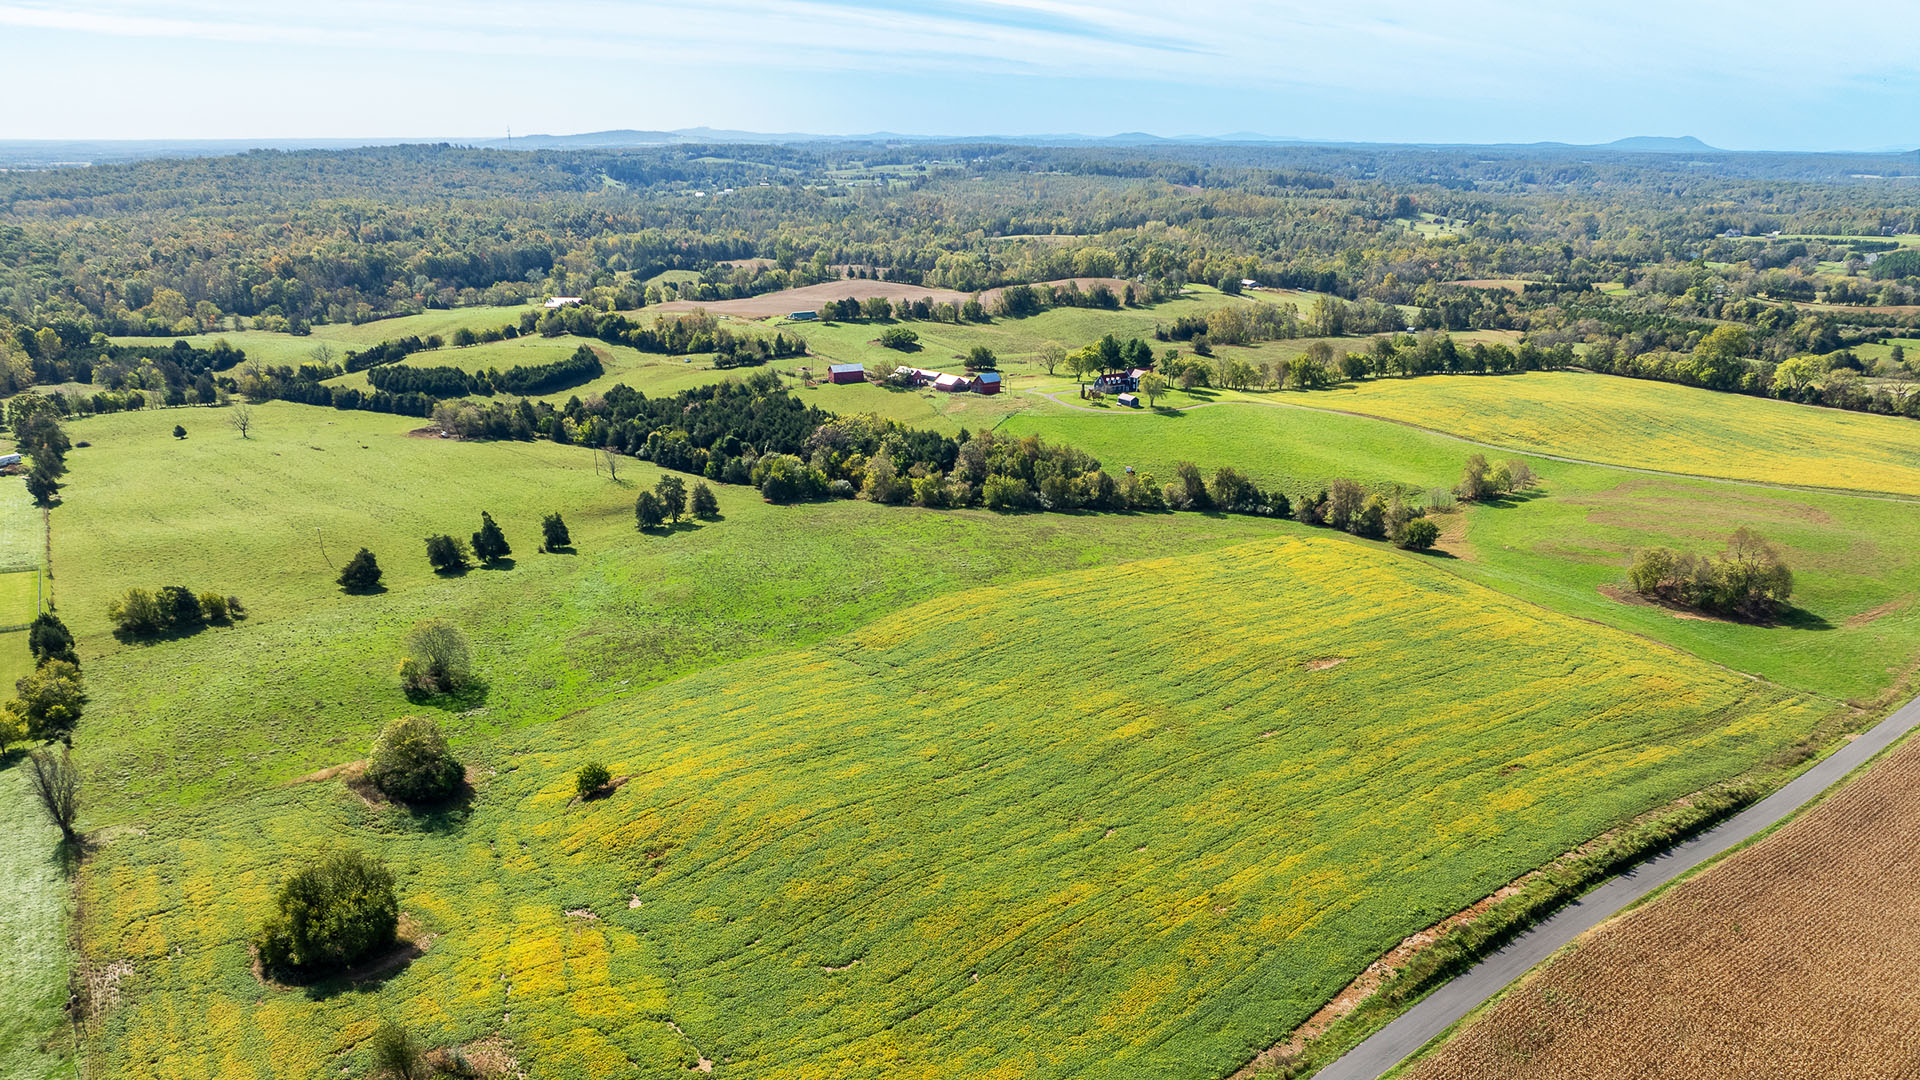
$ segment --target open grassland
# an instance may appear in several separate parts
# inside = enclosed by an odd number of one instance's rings
[[[0,761],[0,808],[8,823],[0,832],[0,1075],[10,1080],[45,1080],[75,1076],[63,1007],[67,994],[69,964],[64,905],[68,885],[54,854],[60,833],[45,821],[28,793],[24,760],[18,753]]]
[[[772,507],[751,490],[715,485],[725,519],[647,537],[634,530],[633,495],[661,473],[629,460],[617,484],[596,470],[592,453],[550,443],[469,443],[407,437],[414,419],[277,403],[257,407],[253,439],[240,440],[216,409],[181,409],[101,416],[74,423],[73,471],[54,516],[59,611],[76,635],[93,697],[81,741],[101,817],[283,780],[355,754],[392,710],[398,642],[415,620],[443,616],[468,628],[488,691],[448,720],[461,738],[538,722],[683,672],[745,655],[819,641],[900,607],[959,588],[1176,552],[1196,552],[1286,528],[1266,521],[1172,515],[1121,517],[922,512],[860,503]],[[244,623],[154,644],[121,644],[109,633],[106,605],[127,587],[176,584],[240,595],[251,615]],[[483,509],[494,514],[515,549],[511,569],[475,569],[456,579],[432,574],[421,539],[432,531],[470,536]],[[339,567],[362,545],[374,551],[386,573],[384,594],[347,596],[333,583]],[[555,510],[566,516],[577,554],[537,554],[539,518]],[[178,421],[193,433],[182,442],[168,434]]]
[[[1536,372],[1518,376],[1438,376],[1370,381],[1304,397],[1307,404],[1348,410],[1419,425],[1518,450],[1558,454],[1619,465],[1751,481],[1920,495],[1920,425],[1908,419],[1836,411],[1649,381],[1571,372]]]
[[[334,349],[336,363],[345,351],[413,335],[423,338],[435,334],[446,337],[462,327],[478,331],[517,323],[529,306],[482,306],[430,310],[414,315],[375,320],[359,324],[346,323],[314,325],[310,334],[298,336],[267,331],[223,331],[171,338],[117,336],[111,339],[117,344],[169,346],[174,340],[184,340],[194,347],[207,348],[222,338],[254,359],[271,364],[296,364],[311,360],[314,348],[324,343]]]
[[[88,964],[130,966],[89,1045],[94,1073],[127,1077],[332,1075],[365,1067],[359,1044],[383,1015],[402,1016],[433,1044],[504,1035],[533,1076],[676,1076],[703,1059],[737,1076],[1221,1077],[1294,1027],[1388,946],[1606,827],[1766,758],[1811,729],[1829,708],[1617,632],[1565,618],[1462,581],[1417,558],[1323,539],[1269,539],[1195,555],[1080,571],[938,598],[811,647],[703,672],[468,750],[480,787],[471,811],[413,820],[322,780],[167,814],[101,849],[83,878]],[[404,908],[432,943],[406,970],[359,992],[269,990],[250,975],[244,938],[289,856],[344,842],[378,851],[398,869]],[[570,771],[593,759],[632,779],[606,800],[573,804]],[[406,709],[396,690],[372,708]]]
[[[712,355],[666,356],[570,335],[551,337],[526,337],[456,348],[451,346],[411,354],[396,363],[418,367],[453,367],[470,373],[493,369],[503,371],[564,361],[583,345],[593,349],[601,360],[605,374],[586,382],[532,398],[562,403],[574,395],[584,398],[622,384],[650,395],[666,395],[740,375],[739,369],[721,370],[712,367]],[[371,384],[365,371],[345,373],[328,380],[328,385],[369,389]],[[505,400],[511,395],[495,395]]]
[[[1920,965],[1920,828],[1920,742],[1911,741],[1806,815],[1641,908],[1594,931],[1507,995],[1428,1058],[1401,1074],[1411,1080],[1510,1080],[1633,1077],[1715,1080],[1794,1076],[1905,1077],[1920,1063],[1920,1000],[1911,991],[1911,975]]]
[[[1912,337],[1894,337],[1871,343],[1853,346],[1853,351],[1863,359],[1874,362],[1893,359],[1893,350],[1896,345],[1902,349],[1904,361],[1920,362],[1920,338]]]
[[[1442,517],[1446,568],[1551,608],[1647,635],[1726,665],[1806,690],[1842,698],[1874,699],[1911,672],[1920,654],[1920,504],[1823,492],[1757,487],[1533,458],[1526,458],[1545,481],[1536,498],[1472,507]],[[1165,481],[1178,460],[1193,460],[1206,470],[1231,463],[1264,485],[1297,494],[1320,490],[1332,477],[1348,476],[1370,484],[1403,484],[1417,491],[1453,485],[1467,456],[1480,449],[1450,437],[1365,417],[1250,403],[1323,400],[1317,395],[1238,395],[1218,394],[1220,404],[1178,412],[1112,409],[1090,411],[1049,404],[1007,419],[1000,431],[1062,440],[1090,451],[1112,472],[1127,466]],[[1742,525],[1756,529],[1782,548],[1796,575],[1796,613],[1779,626],[1759,626],[1681,616],[1662,608],[1619,601],[1632,552],[1655,545],[1711,553]],[[1631,443],[1615,449],[1630,457]]]

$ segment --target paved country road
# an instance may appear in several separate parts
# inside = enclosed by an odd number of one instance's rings
[[[1857,767],[1920,724],[1920,701],[1917,697],[1765,799],[1719,825],[1601,884],[1446,984],[1315,1075],[1317,1080],[1375,1080],[1560,948],[1650,892],[1704,862],[1749,839],[1802,807]]]

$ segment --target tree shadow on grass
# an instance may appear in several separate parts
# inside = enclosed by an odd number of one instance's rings
[[[405,688],[405,695],[410,703],[451,712],[461,712],[483,705],[488,698],[490,687],[486,680],[476,677],[459,688],[451,691],[431,692],[411,687]]]
[[[371,586],[341,586],[339,591],[345,594],[355,596],[371,596],[385,594],[390,590],[384,585],[378,583]]]
[[[576,548],[572,544],[552,547],[542,547],[539,553],[565,555],[572,555],[577,554]]]
[[[1801,607],[1789,605],[1774,621],[1774,625],[1788,629],[1812,631],[1827,631],[1836,629],[1835,625],[1820,615]]]
[[[1150,407],[1147,411],[1154,415],[1170,418],[1185,418],[1189,415],[1187,411],[1171,405],[1158,405]]]
[[[278,970],[261,972],[257,959],[255,963],[256,975],[284,988],[302,990],[309,1000],[325,1001],[350,993],[377,991],[388,981],[403,972],[427,950],[419,941],[401,938],[389,949],[359,962],[344,970],[313,975],[295,971]]]
[[[1549,492],[1540,489],[1521,492],[1513,492],[1469,504],[1495,509],[1513,509],[1539,499],[1546,498]]]
[[[517,565],[516,560],[510,556],[505,556],[488,562],[482,562],[478,568],[487,571],[504,571],[514,569]]]
[[[1454,560],[1459,558],[1451,552],[1435,547],[1421,549],[1412,549],[1404,548],[1398,549],[1414,555],[1440,560]]]

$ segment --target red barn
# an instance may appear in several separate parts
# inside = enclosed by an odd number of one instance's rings
[[[858,364],[834,364],[829,367],[828,378],[829,382],[837,384],[856,383],[864,382],[866,378],[865,368]]]

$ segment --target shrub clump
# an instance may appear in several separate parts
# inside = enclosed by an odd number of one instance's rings
[[[605,764],[594,762],[580,766],[575,775],[575,779],[577,794],[583,799],[590,797],[604,788],[611,780],[611,773]]]
[[[283,882],[273,895],[272,908],[252,940],[263,968],[312,975],[341,969],[395,944],[398,921],[398,906],[393,875],[382,863],[360,852],[338,852],[300,870]]]
[[[382,572],[373,553],[368,549],[363,547],[352,557],[342,570],[337,579],[338,584],[351,591],[369,591],[379,587],[382,576]]]
[[[1629,570],[1629,583],[1636,592],[1648,598],[1758,622],[1774,617],[1789,604],[1794,576],[1777,549],[1756,532],[1744,526],[1731,535],[1723,552],[1710,558],[1662,547],[1648,549],[1638,552]]]
[[[404,642],[399,674],[404,686],[411,692],[431,694],[456,692],[472,681],[470,649],[466,638],[457,628],[442,620],[426,620],[415,624]]]
[[[197,593],[183,586],[169,585],[154,591],[134,587],[108,603],[108,613],[117,634],[123,637],[141,638],[169,634],[190,634],[211,623],[224,624],[244,615],[244,609],[235,597],[223,597],[211,591]]]
[[[450,535],[441,534],[427,537],[425,541],[428,559],[433,570],[438,573],[446,574],[464,571],[469,568],[469,555],[465,542]]]
[[[463,768],[451,752],[444,734],[432,718],[405,716],[387,723],[377,736],[369,754],[367,777],[382,793],[399,800],[411,802],[431,802],[448,798],[457,792],[463,780]]]

